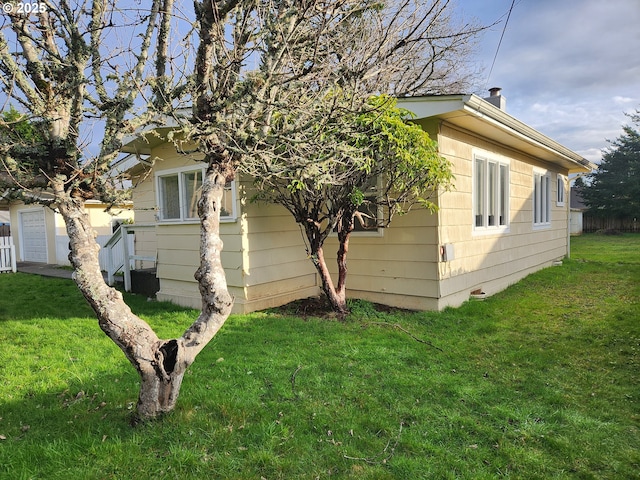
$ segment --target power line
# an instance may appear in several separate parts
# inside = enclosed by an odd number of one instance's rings
[[[512,0],[511,6],[510,6],[501,35],[496,50],[487,79],[487,88],[488,86],[489,80],[491,76],[499,51],[511,14],[515,5],[516,0]]]

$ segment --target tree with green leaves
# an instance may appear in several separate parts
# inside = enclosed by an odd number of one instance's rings
[[[584,183],[578,178],[577,186],[590,213],[596,216],[620,218],[640,218],[640,132],[637,128],[640,124],[640,111],[630,116],[635,127],[630,125],[623,126],[623,134],[611,142],[611,146],[603,152],[602,162],[598,165],[598,169],[589,175]]]
[[[223,147],[239,159],[237,168],[256,179],[257,198],[281,204],[290,211],[305,233],[308,253],[321,278],[323,288],[333,308],[341,315],[346,312],[346,261],[350,235],[356,226],[371,228],[386,226],[394,214],[407,211],[415,202],[434,207],[429,198],[441,187],[446,187],[452,181],[449,166],[436,152],[435,146],[418,126],[408,123],[408,112],[397,109],[391,97],[464,91],[472,78],[465,67],[475,36],[483,29],[475,24],[456,24],[453,6],[447,1],[416,2],[411,0],[393,2],[343,0],[334,2],[259,1],[253,20],[258,24],[246,37],[234,34],[232,38],[252,38],[251,49],[224,53],[226,58],[254,58],[257,68],[238,78],[236,100],[229,107],[217,108],[215,117],[208,115],[185,131],[206,132],[208,144]],[[335,230],[341,243],[337,256],[339,275],[335,284],[329,274],[323,249],[324,241]],[[200,132],[191,137],[204,138]]]
[[[3,183],[1,179],[5,179],[5,186],[9,183],[17,185],[28,185],[32,188],[46,188],[46,179],[41,175],[33,175],[34,164],[44,153],[42,146],[43,139],[38,127],[28,120],[26,115],[22,114],[11,104],[8,109],[1,112],[0,119],[0,159],[3,163],[4,168],[0,168],[0,188]]]
[[[343,113],[332,118],[330,124],[323,125],[322,132],[316,142],[307,139],[309,152],[303,156],[287,148],[289,144],[280,144],[280,155],[259,161],[256,156],[243,162],[242,168],[256,177],[257,199],[282,205],[290,212],[305,234],[307,253],[318,273],[322,283],[322,288],[332,308],[341,316],[347,313],[346,293],[347,259],[351,234],[357,228],[364,230],[388,227],[394,215],[407,213],[413,206],[418,204],[432,211],[437,207],[431,199],[439,190],[449,188],[453,178],[449,162],[439,155],[436,144],[420,126],[410,122],[411,112],[397,107],[396,99],[386,95],[371,96],[359,112]],[[338,274],[337,282],[333,282],[325,257],[324,242],[335,231],[339,245],[336,258]],[[273,129],[280,128],[276,122]]]

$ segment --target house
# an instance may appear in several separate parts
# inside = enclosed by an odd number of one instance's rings
[[[350,242],[348,296],[405,308],[438,310],[463,303],[474,293],[494,294],[534,271],[551,265],[569,254],[569,173],[587,172],[594,166],[579,155],[507,114],[498,88],[486,100],[475,95],[445,95],[401,99],[399,105],[416,113],[415,120],[438,142],[440,153],[452,162],[456,189],[438,194],[438,213],[418,209],[395,219],[388,229],[354,233]],[[204,166],[195,154],[181,153],[163,138],[170,126],[130,141],[124,149],[137,159],[128,168],[135,186],[133,193],[137,255],[157,258],[158,298],[199,309],[201,301],[193,275],[199,261],[198,246],[199,225],[194,205]],[[235,312],[251,312],[320,293],[319,281],[305,251],[302,233],[290,214],[280,206],[249,203],[253,179],[241,176],[228,185],[220,231],[224,246],[222,257],[229,289],[235,298]],[[332,251],[338,250],[336,238],[330,238],[324,248],[329,264]]]
[[[26,204],[20,201],[11,201],[3,200],[4,206],[8,207],[11,226],[11,234],[16,251],[17,261],[22,262],[33,262],[62,265],[69,265],[69,239],[66,232],[66,227],[63,217],[53,209],[38,203]],[[91,224],[96,232],[98,242],[102,245],[112,236],[115,227],[120,223],[133,221],[133,210],[131,205],[118,206],[107,212],[107,205],[97,201],[90,200],[85,202],[85,208],[89,216]],[[101,265],[105,262],[101,258]]]

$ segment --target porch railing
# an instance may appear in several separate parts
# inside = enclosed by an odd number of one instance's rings
[[[123,275],[125,291],[131,291],[131,270],[135,270],[135,261],[146,261],[156,263],[158,256],[149,256],[135,255],[135,239],[134,235],[136,230],[149,229],[155,229],[155,225],[121,225],[106,243],[103,248],[107,253],[107,280],[110,286],[115,283],[115,276],[117,272],[121,271]]]

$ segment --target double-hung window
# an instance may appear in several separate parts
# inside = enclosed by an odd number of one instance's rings
[[[534,226],[541,226],[550,225],[551,221],[551,182],[549,173],[540,171],[534,170],[533,175],[534,180],[533,191],[533,222]]]
[[[202,192],[202,188],[204,172],[204,167],[192,168],[175,169],[158,172],[157,177],[158,207],[158,220],[171,222],[186,221],[198,221],[197,204]],[[235,187],[234,182],[229,182],[225,187],[222,203],[221,214],[221,220],[233,220],[235,216]]]
[[[509,224],[509,163],[481,157],[475,157],[474,164],[474,181],[473,185],[474,193],[474,230],[481,231],[506,230]]]

